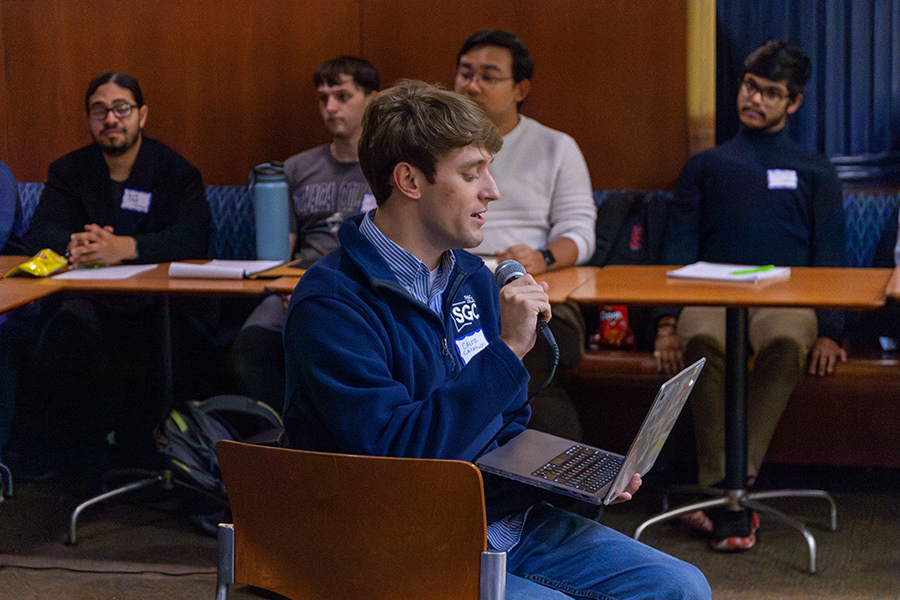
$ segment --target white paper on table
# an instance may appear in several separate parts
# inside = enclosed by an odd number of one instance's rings
[[[123,265],[99,267],[85,267],[72,269],[51,278],[55,279],[92,280],[117,280],[126,279],[143,272],[156,268],[158,264],[147,264],[143,265]]]
[[[778,279],[784,279],[790,276],[791,267],[775,267],[758,270],[759,266],[716,263],[700,261],[671,271],[667,271],[667,276],[678,278],[701,279],[738,282],[755,282]],[[752,271],[750,272],[740,273],[740,271]]]
[[[271,260],[221,260],[217,259],[202,264],[174,262],[169,265],[168,277],[173,278],[235,279],[242,279],[246,277],[275,267],[283,263],[283,261]]]

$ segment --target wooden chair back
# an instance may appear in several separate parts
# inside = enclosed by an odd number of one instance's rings
[[[484,497],[480,471],[471,463],[460,461],[375,457],[311,452],[222,441],[217,444],[217,455],[232,509],[234,528],[234,581],[276,592],[294,600],[407,600],[478,599],[479,593],[480,556],[486,545]]]

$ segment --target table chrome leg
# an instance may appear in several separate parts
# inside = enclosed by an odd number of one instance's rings
[[[789,516],[774,508],[756,502],[748,497],[746,497],[741,500],[742,505],[760,514],[774,518],[798,530],[804,537],[808,545],[809,555],[809,574],[815,574],[816,570],[816,543],[814,538],[810,533],[803,522]]]
[[[160,483],[165,482],[166,478],[165,474],[158,474],[117,488],[89,499],[79,504],[74,510],[71,516],[69,534],[67,544],[72,545],[76,543],[76,532],[77,520],[83,510],[93,505],[125,493]]]

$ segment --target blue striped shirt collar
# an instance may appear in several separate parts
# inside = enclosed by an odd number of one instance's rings
[[[360,230],[366,239],[371,242],[388,265],[400,284],[417,300],[428,306],[438,315],[442,315],[442,296],[449,283],[450,276],[456,261],[455,255],[450,251],[445,251],[433,277],[427,266],[415,256],[392,241],[379,230],[372,220],[376,208],[372,209],[361,221]]]

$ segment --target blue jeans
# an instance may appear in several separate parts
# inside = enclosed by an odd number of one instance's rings
[[[603,600],[643,599],[652,600],[711,599],[711,590],[704,576],[696,567],[659,551],[589,519],[543,504],[533,508],[529,514],[520,541],[509,552],[507,558],[507,599],[561,599],[567,596]]]

